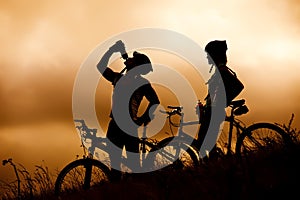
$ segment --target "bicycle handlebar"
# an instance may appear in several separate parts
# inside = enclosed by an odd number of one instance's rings
[[[168,106],[166,107],[173,110],[169,111],[166,111],[160,110],[161,113],[168,114],[169,116],[176,115],[176,114],[181,116],[182,115],[181,111],[183,107],[179,106]]]
[[[179,110],[183,109],[183,107],[181,106],[169,106],[171,105],[167,106],[167,108]]]
[[[88,125],[86,125],[84,120],[80,119],[75,119],[74,122],[78,122],[81,123],[81,126],[76,126],[76,128],[81,129],[85,131],[89,131],[93,133],[94,135],[97,131],[97,129],[91,129],[86,126]]]
[[[82,124],[85,124],[84,120],[80,119],[74,119],[74,122],[78,122]]]

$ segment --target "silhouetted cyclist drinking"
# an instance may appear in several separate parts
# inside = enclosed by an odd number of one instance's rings
[[[138,52],[133,52],[133,57],[128,57],[127,53],[126,53],[124,44],[121,40],[112,45],[109,49],[103,56],[97,65],[99,71],[105,79],[111,82],[114,87],[112,98],[112,111],[110,115],[111,119],[107,131],[107,137],[113,144],[110,149],[111,164],[113,173],[115,176],[111,178],[119,179],[121,175],[121,171],[120,166],[123,147],[125,147],[127,152],[132,152],[130,159],[128,154],[126,155],[133,167],[139,167],[139,144],[137,128],[142,125],[146,126],[150,122],[153,117],[152,111],[154,111],[156,106],[160,103],[159,99],[155,91],[149,81],[141,76],[147,74],[153,70],[150,60],[146,55]],[[116,52],[120,52],[126,61],[124,63],[126,67],[120,72],[116,72],[107,66],[111,55]],[[139,107],[144,96],[148,101],[148,105],[144,113],[140,116],[138,116]],[[129,116],[125,114],[129,112]],[[126,74],[121,72],[126,71]]]

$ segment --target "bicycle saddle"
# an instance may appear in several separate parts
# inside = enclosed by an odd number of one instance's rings
[[[235,100],[231,101],[230,106],[232,106],[234,108],[242,106],[245,102],[245,99],[241,99],[239,100]]]
[[[238,115],[242,115],[247,113],[249,110],[247,106],[245,105],[243,105],[239,107],[234,110],[234,114],[238,116]]]

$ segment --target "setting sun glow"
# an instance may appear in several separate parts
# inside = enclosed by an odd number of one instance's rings
[[[240,117],[249,124],[258,121],[275,122],[281,124],[288,123],[293,112],[296,116],[292,126],[300,128],[300,96],[299,92],[300,50],[300,29],[299,25],[300,3],[292,0],[282,1],[241,1],[237,0],[221,1],[208,1],[198,0],[182,1],[174,0],[160,1],[156,0],[150,1],[72,1],[68,0],[56,1],[46,1],[32,0],[24,1],[12,0],[1,2],[0,13],[0,23],[2,27],[0,34],[1,45],[0,56],[1,69],[0,74],[0,100],[1,104],[0,127],[0,159],[13,158],[16,162],[21,163],[30,169],[44,160],[53,170],[62,166],[82,153],[80,141],[73,122],[72,109],[72,92],[77,73],[82,63],[96,46],[113,36],[129,30],[151,27],[166,29],[178,32],[190,38],[203,48],[209,41],[218,39],[227,41],[228,66],[232,68],[245,85],[245,89],[237,98],[246,98],[246,103],[250,110],[248,114]],[[204,79],[199,80],[193,72],[183,68],[185,61],[173,59],[171,55],[161,52],[149,51],[148,55],[153,62],[166,65],[186,75],[192,83],[198,98],[203,100],[207,90]],[[105,96],[97,92],[96,101],[103,97],[107,106],[110,102],[111,86],[107,83]],[[0,179],[10,178],[14,176],[11,169],[0,165]],[[107,107],[100,115],[109,114]]]

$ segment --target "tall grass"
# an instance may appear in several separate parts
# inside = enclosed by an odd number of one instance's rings
[[[47,197],[53,193],[53,189],[54,185],[55,175],[51,174],[48,168],[44,163],[40,165],[35,165],[35,171],[30,173],[21,163],[15,164],[11,158],[3,161],[3,165],[11,165],[15,171],[16,180],[9,182],[0,180],[0,193],[2,194],[0,197],[2,200],[19,199],[25,200],[28,199],[47,199]]]
[[[121,199],[176,199],[197,199],[201,198],[208,199],[257,199],[288,198],[298,194],[298,189],[300,186],[300,166],[299,162],[300,154],[300,131],[292,127],[292,123],[294,119],[294,113],[287,124],[280,125],[291,137],[295,146],[287,151],[280,149],[271,149],[268,151],[263,150],[241,160],[233,155],[228,157],[221,157],[221,159],[211,160],[195,168],[183,171],[173,170],[163,170],[145,174],[139,174],[136,176],[131,176],[117,183],[111,183],[105,184],[91,190],[84,192],[70,194],[66,199]],[[54,174],[50,173],[48,168],[44,162],[40,165],[35,165],[35,170],[31,173],[21,164],[15,164],[12,159],[3,160],[3,165],[12,166],[16,176],[16,180],[10,182],[0,181],[0,200],[25,199],[54,199],[54,182],[57,176],[58,171]]]
[[[292,114],[291,117],[287,125],[285,124],[278,124],[277,122],[277,125],[284,129],[286,133],[290,136],[293,142],[294,143],[296,144],[300,142],[300,130],[297,130],[299,129],[293,127],[292,124],[294,120],[295,116],[292,112]]]

